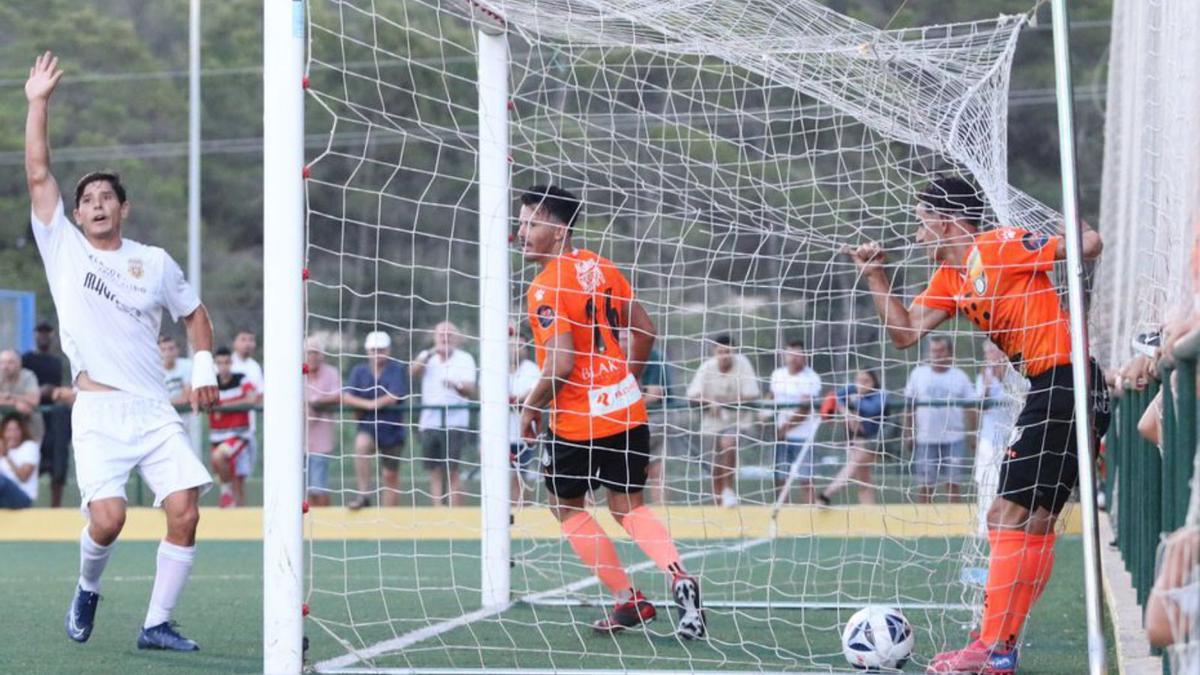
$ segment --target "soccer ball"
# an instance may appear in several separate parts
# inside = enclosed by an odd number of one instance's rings
[[[857,669],[874,671],[880,669],[899,670],[906,664],[911,655],[914,643],[914,635],[911,625],[899,610],[885,606],[871,605],[856,612],[849,620],[842,634],[843,652],[848,662]]]

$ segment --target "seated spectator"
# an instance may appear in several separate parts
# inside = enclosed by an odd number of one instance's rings
[[[821,378],[809,365],[802,341],[793,338],[782,352],[783,366],[773,372],[770,381],[769,397],[777,404],[774,417],[776,434],[774,461],[776,498],[787,501],[788,495],[782,494],[791,473],[796,484],[800,485],[804,494],[803,503],[814,503],[813,477],[814,469],[812,446],[820,421],[817,408],[822,386]]]
[[[307,408],[307,461],[307,491],[309,503],[313,506],[329,506],[331,501],[328,486],[328,468],[335,443],[336,417],[340,414],[335,410],[326,410],[321,407],[340,404],[342,385],[341,376],[337,369],[324,361],[324,346],[318,338],[310,337],[306,342],[306,361],[305,388]]]
[[[711,339],[711,357],[702,363],[688,387],[687,397],[702,407],[701,429],[703,452],[707,453],[709,447],[713,447],[712,478],[713,497],[721,507],[735,508],[738,503],[735,481],[738,448],[741,437],[753,430],[754,412],[742,404],[755,402],[761,395],[753,366],[745,356],[737,353],[732,337],[724,334]]]
[[[38,486],[37,468],[39,457],[39,446],[30,436],[24,420],[18,413],[9,413],[0,422],[0,509],[21,509],[30,507],[37,498]]]
[[[15,350],[7,349],[0,352],[0,407],[9,407],[21,414],[27,426],[31,438],[40,443],[43,437],[43,420],[38,408],[41,396],[41,391],[34,373],[22,367],[20,357]]]
[[[249,475],[253,465],[248,461],[252,430],[249,410],[229,410],[253,404],[257,399],[257,392],[252,382],[242,373],[232,372],[232,351],[226,347],[221,347],[214,352],[219,400],[209,414],[209,436],[212,467],[218,476],[220,484],[219,507],[224,508],[243,505],[245,501],[242,485],[235,477]]]
[[[818,497],[822,504],[828,506],[836,495],[852,480],[858,485],[858,501],[863,504],[876,504],[876,495],[871,476],[871,468],[879,451],[881,432],[886,410],[886,393],[881,389],[879,377],[875,371],[863,369],[856,374],[854,383],[839,390],[836,396],[836,411],[844,419],[848,446],[847,461],[832,482]]]
[[[975,390],[965,372],[954,366],[953,342],[948,336],[936,335],[928,339],[927,363],[919,366],[910,373],[905,390],[913,420],[911,427],[913,435],[913,471],[918,490],[918,503],[931,503],[937,485],[947,483],[950,500],[957,501],[968,471],[967,440],[968,420],[974,421],[976,411],[963,407],[962,402],[975,399]]]

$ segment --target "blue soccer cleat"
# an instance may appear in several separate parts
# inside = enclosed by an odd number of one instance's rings
[[[137,649],[144,649],[179,651],[198,651],[199,647],[196,642],[182,636],[176,631],[172,622],[165,622],[155,626],[142,629],[137,640]]]
[[[69,638],[80,643],[86,642],[89,638],[93,628],[95,614],[100,597],[98,593],[88,592],[77,586],[74,596],[65,618],[65,629]]]

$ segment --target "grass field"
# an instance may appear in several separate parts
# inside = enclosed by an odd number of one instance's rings
[[[122,542],[109,566],[95,632],[87,645],[72,644],[64,635],[61,622],[77,572],[77,547],[70,543],[0,542],[0,641],[0,672],[40,673],[193,672],[258,672],[261,668],[261,546],[256,542],[204,541],[191,580],[176,614],[184,632],[202,644],[198,654],[142,653],[133,644],[151,588],[155,543]],[[379,668],[617,668],[841,670],[838,628],[851,610],[817,609],[713,608],[710,612],[711,640],[683,645],[670,634],[670,614],[664,611],[651,630],[611,638],[592,634],[586,625],[600,615],[599,607],[519,603],[502,614],[467,623],[355,666]],[[964,589],[956,580],[966,546],[961,539],[932,538],[903,540],[787,538],[756,544],[752,541],[683,543],[689,566],[704,577],[707,602],[802,600],[858,605],[865,595],[890,602],[960,603]],[[478,544],[470,541],[404,540],[381,542],[315,542],[310,571],[309,663],[347,654],[335,636],[360,649],[477,609]],[[1022,672],[1058,673],[1083,672],[1086,663],[1080,540],[1064,536],[1059,543],[1057,572],[1033,616],[1022,656]],[[558,541],[514,541],[514,592],[548,591],[585,577],[574,564],[547,565],[564,554]],[[969,610],[905,610],[917,633],[917,662],[924,661],[943,643],[962,641]],[[634,577],[653,599],[665,598],[661,575],[647,569]],[[568,594],[575,600],[601,601],[593,584]],[[621,543],[622,559],[631,564],[643,560],[628,544]]]

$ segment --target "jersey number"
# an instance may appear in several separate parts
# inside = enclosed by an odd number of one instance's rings
[[[616,326],[619,325],[620,318],[619,311],[614,307],[610,289],[605,289],[603,292],[605,305],[603,316],[598,316],[593,298],[589,298],[585,306],[585,310],[588,320],[592,322],[593,328],[594,351],[602,354],[606,352],[606,344],[603,338],[603,328],[601,323],[605,322],[614,342],[619,342]]]

